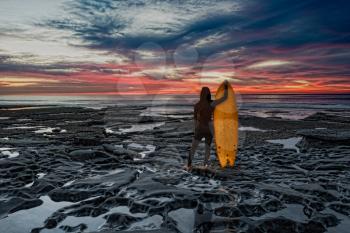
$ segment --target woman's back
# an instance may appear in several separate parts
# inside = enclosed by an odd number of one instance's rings
[[[212,108],[210,103],[206,101],[199,101],[195,106],[194,112],[196,121],[201,125],[204,126],[208,125],[209,122],[212,121],[213,108]]]

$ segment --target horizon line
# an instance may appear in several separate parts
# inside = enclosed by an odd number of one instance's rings
[[[150,94],[128,94],[122,93],[124,94],[112,93],[52,93],[30,94],[23,94],[20,93],[16,94],[0,94],[0,96],[66,96],[64,95],[73,96],[131,96],[129,97],[136,96],[188,96],[195,96],[199,94],[197,93],[190,93],[176,94],[172,93]],[[237,92],[241,95],[350,95],[350,92],[330,93],[274,93],[276,92],[270,93],[241,93],[238,91],[234,91]],[[216,92],[211,92],[214,93]]]

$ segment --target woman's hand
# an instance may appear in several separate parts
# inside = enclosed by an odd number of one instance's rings
[[[227,89],[228,89],[229,82],[226,80],[224,82],[224,88]]]
[[[228,89],[229,83],[226,79],[224,82],[224,95],[219,99],[215,100],[211,103],[211,107],[215,108],[217,105],[225,101],[228,97]]]

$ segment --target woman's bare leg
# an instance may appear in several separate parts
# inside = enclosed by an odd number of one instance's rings
[[[205,143],[205,155],[204,166],[208,166],[208,162],[210,157],[210,144]]]
[[[209,129],[212,136],[211,138],[206,138],[205,145],[205,155],[204,166],[208,166],[208,162],[210,158],[210,152],[211,144],[214,133],[214,131],[213,122],[209,122]]]
[[[189,153],[187,166],[190,168],[192,165],[192,160],[198,146],[200,141],[195,139],[193,139],[191,149]]]

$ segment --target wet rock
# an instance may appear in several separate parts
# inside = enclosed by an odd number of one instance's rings
[[[286,207],[285,206],[282,202],[277,199],[271,199],[262,204],[262,207],[269,212],[274,212],[282,209]]]
[[[46,220],[45,223],[45,228],[50,229],[51,229],[55,228],[58,224],[57,220],[52,218],[50,218]]]
[[[239,208],[235,207],[230,207],[224,206],[215,209],[215,213],[217,216],[228,217],[238,217],[243,216],[243,214],[240,210]]]
[[[320,112],[318,112],[314,114],[303,119],[305,121],[314,121],[318,122],[320,121],[333,122],[346,123],[350,123],[350,117],[348,117],[336,115]]]
[[[58,189],[52,191],[48,194],[52,200],[57,202],[62,201],[77,202],[88,198],[88,197],[96,195],[95,192],[91,191],[77,190],[66,190]]]
[[[73,210],[68,213],[71,216],[82,217],[87,216],[96,217],[108,212],[108,209],[104,208],[88,206],[87,205],[83,205],[83,206],[77,208]]]
[[[139,123],[150,123],[154,122],[154,117],[152,116],[143,116],[139,119]]]
[[[117,230],[122,230],[127,228],[131,224],[141,219],[129,215],[117,213],[112,213],[114,214],[107,215],[103,218],[106,218],[106,222],[105,226],[110,227],[108,228],[113,228]]]
[[[59,229],[61,229],[67,232],[82,232],[87,229],[87,225],[85,224],[80,224],[78,225],[73,227],[64,225],[59,227],[61,228]]]
[[[80,150],[76,150],[69,153],[69,156],[72,160],[82,162],[92,160],[97,160],[95,161],[98,165],[99,164],[98,160],[106,161],[109,159],[111,163],[113,160],[111,156],[105,152],[91,149],[78,149]],[[104,162],[99,162],[102,163]]]
[[[98,138],[90,137],[75,137],[73,142],[75,145],[88,146],[96,146],[100,144],[101,142],[102,141]]]
[[[53,134],[54,133],[58,133],[62,131],[62,129],[58,127],[56,127],[52,129]]]
[[[201,220],[195,229],[195,232],[240,232],[238,231],[245,232],[249,232],[249,221],[248,219],[243,217],[239,218],[224,218],[218,217],[212,216],[214,217],[199,219]],[[258,231],[251,231],[254,232],[260,232]]]
[[[297,134],[303,136],[304,138],[303,142],[299,143],[302,145],[311,147],[312,146],[321,146],[325,144],[332,145],[350,145],[350,131],[348,130],[338,130],[340,129],[335,130],[327,129],[318,130],[312,129],[308,129],[310,130],[301,130],[297,131]]]
[[[75,202],[79,201],[95,196],[105,194],[109,192],[114,193],[118,191],[120,187],[130,183],[136,179],[137,172],[130,169],[120,170],[112,171],[106,174],[93,176],[89,178],[79,180],[75,180],[70,186],[58,188],[53,190],[49,193],[50,198],[54,201],[66,201]]]
[[[238,206],[239,210],[244,214],[242,215],[249,217],[256,216],[260,216],[266,213],[266,212],[263,207],[259,204],[242,204]]]
[[[337,200],[337,196],[336,198],[332,193],[328,191],[323,189],[319,184],[309,184],[305,185],[297,185],[293,186],[294,189],[304,193],[311,194],[320,198],[321,200],[329,202]]]
[[[324,139],[316,139],[320,144],[300,151],[284,150],[281,146],[272,144],[266,145],[266,140],[294,137],[299,129],[312,129],[319,126],[319,121],[293,121],[280,119],[240,116],[240,124],[267,130],[263,132],[248,131],[241,135],[235,168],[220,169],[216,159],[214,145],[211,154],[211,165],[209,169],[197,166],[203,164],[204,150],[204,143],[200,143],[198,150],[193,160],[194,169],[190,172],[183,169],[192,139],[192,120],[185,118],[174,120],[170,116],[150,117],[141,117],[145,107],[126,106],[98,110],[79,108],[61,108],[19,112],[11,111],[8,120],[0,121],[0,129],[21,124],[30,127],[42,126],[51,127],[56,126],[66,130],[66,132],[47,135],[33,133],[34,129],[12,130],[0,130],[0,143],[2,148],[9,147],[21,153],[15,158],[0,157],[0,194],[3,199],[0,203],[1,217],[17,209],[30,208],[29,204],[21,204],[22,200],[37,200],[36,197],[48,195],[52,200],[46,200],[51,208],[39,223],[31,227],[35,233],[44,228],[69,232],[79,231],[113,233],[117,231],[138,232],[186,232],[187,230],[201,232],[224,232],[228,231],[241,232],[323,232],[329,228],[348,222],[344,215],[349,216],[348,206],[350,202],[348,182],[349,176],[349,146],[342,144],[333,144]],[[158,123],[161,119],[165,124],[154,129],[145,131],[119,134],[114,133],[103,136],[103,129],[111,125],[112,129],[131,128],[136,124],[150,122]],[[348,130],[350,126],[346,123],[338,123],[334,120],[322,121],[322,126],[340,132]],[[11,215],[0,220],[0,229],[8,229],[5,219],[11,220],[11,224],[22,224],[23,219],[16,219],[16,215]],[[141,159],[139,154],[143,149],[133,145],[156,145],[155,151]],[[104,222],[102,216],[106,216],[105,223],[101,230],[88,221],[92,216]],[[71,221],[75,216],[82,220],[74,224],[65,224],[64,219]],[[46,211],[46,205],[32,210],[42,213]],[[16,121],[25,117],[32,120],[27,122]],[[336,217],[344,216],[340,223]],[[32,231],[26,228],[26,232]]]
[[[317,233],[321,233],[326,232],[326,228],[322,223],[315,221],[311,221],[305,224],[302,224],[300,228],[301,229],[300,232],[307,233],[312,232]]]
[[[39,206],[43,203],[43,201],[39,199],[27,199],[15,197],[7,201],[1,201],[0,204],[0,218],[2,218],[6,216],[8,214],[13,213],[20,210],[29,209],[34,207]]]
[[[281,233],[279,232],[287,233],[291,233],[300,232],[299,229],[299,225],[298,223],[288,219],[281,217],[278,218],[262,220],[261,220],[255,225],[257,226],[252,227],[249,232],[273,233]]]
[[[130,212],[133,213],[146,213],[150,210],[152,205],[150,205],[155,203],[152,203],[146,202],[142,203],[132,202],[130,206]]]
[[[232,197],[226,193],[220,192],[221,191],[217,191],[215,192],[204,192],[200,195],[199,200],[201,200],[203,202],[218,202],[222,203],[229,202],[234,200],[233,197]]]
[[[40,180],[38,181],[39,180],[35,181],[35,182],[33,186],[35,185],[35,192],[39,194],[45,194],[56,188],[53,184],[45,180]]]
[[[89,120],[91,121],[87,121],[86,124],[85,122],[86,126],[101,125],[105,124],[106,123],[102,120]]]
[[[321,223],[323,226],[330,227],[336,226],[340,221],[338,218],[331,214],[320,214],[318,213],[312,217],[312,221]]]
[[[118,233],[176,233],[176,231],[171,230],[164,228],[160,229],[148,230],[132,230],[122,231],[118,231]],[[103,231],[93,232],[89,232],[92,233],[115,233],[115,230],[101,230]]]
[[[329,209],[330,208],[333,210],[342,214],[350,217],[350,206],[349,204],[339,203],[333,203],[329,205]]]

